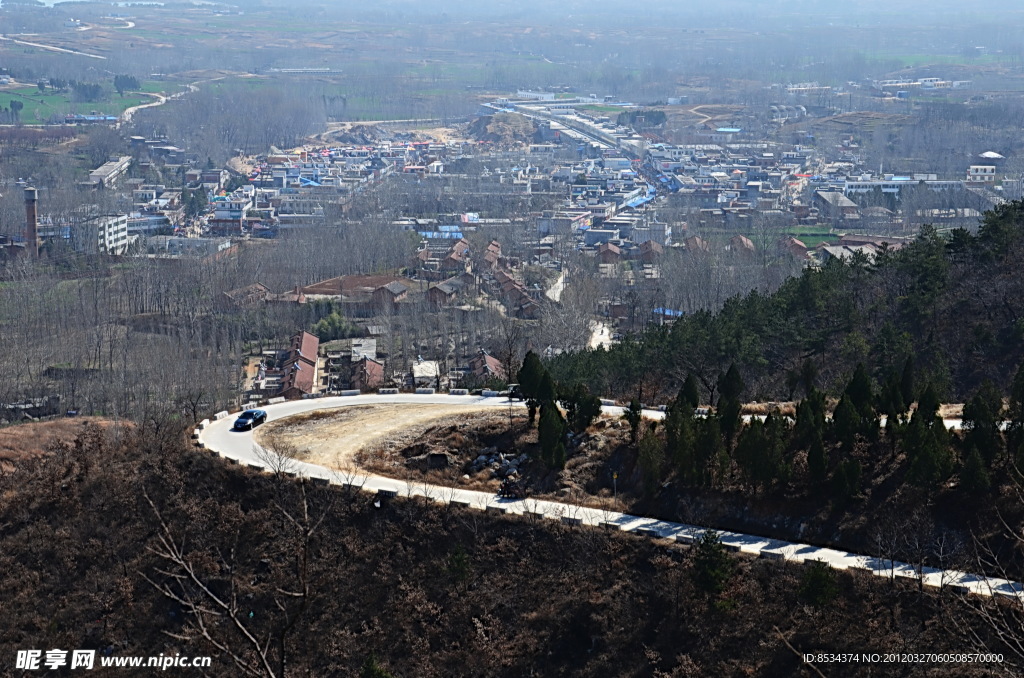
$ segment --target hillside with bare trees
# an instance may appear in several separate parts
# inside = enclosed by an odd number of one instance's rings
[[[52,446],[46,458],[20,463],[15,472],[0,476],[0,593],[5,602],[0,651],[6,657],[28,647],[95,648],[104,656],[174,654],[213,655],[212,675],[477,676],[696,676],[713,674],[779,676],[880,676],[881,664],[805,665],[803,653],[968,652],[985,643],[1003,655],[1003,664],[904,663],[899,670],[902,676],[995,676],[1015,659],[978,615],[980,603],[858,574],[732,557],[710,542],[689,549],[625,535],[438,507],[400,498],[376,504],[373,497],[228,467],[174,441],[139,430],[116,440],[90,427],[73,443]],[[976,639],[957,632],[972,623]],[[149,675],[120,669],[117,675]]]

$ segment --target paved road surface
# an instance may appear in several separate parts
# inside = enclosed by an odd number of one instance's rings
[[[337,471],[318,465],[283,459],[255,445],[250,431],[240,432],[232,430],[235,414],[219,420],[211,421],[200,433],[199,441],[207,448],[240,463],[266,469],[286,470],[295,474],[336,484],[347,484],[372,492],[392,492],[402,496],[425,496],[441,503],[456,502],[479,509],[503,513],[527,514],[538,519],[555,519],[568,523],[603,527],[689,543],[699,538],[704,531],[701,527],[551,501],[530,499],[520,500],[501,499],[490,493],[418,483],[374,475],[359,470]],[[821,560],[838,569],[863,569],[879,576],[921,579],[930,587],[951,587],[959,591],[1008,597],[1024,603],[1024,588],[1020,583],[955,571],[925,568],[920,573],[909,564],[827,548],[732,532],[720,532],[721,541],[730,550],[768,558],[800,561]],[[508,408],[506,399],[465,396],[400,394],[396,395],[367,395],[291,401],[264,407],[271,421],[301,413],[348,406],[389,403],[408,403]],[[621,413],[623,408],[605,407],[609,414]],[[662,412],[646,412],[653,418],[661,418]]]

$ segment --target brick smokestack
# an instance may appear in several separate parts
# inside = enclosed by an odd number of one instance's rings
[[[38,257],[39,249],[38,233],[37,206],[38,197],[37,190],[33,186],[25,189],[24,193],[25,197],[26,221],[25,237],[28,254],[33,258]]]

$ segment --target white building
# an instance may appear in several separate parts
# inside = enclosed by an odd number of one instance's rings
[[[129,243],[128,223],[130,219],[126,213],[115,215],[101,215],[90,217],[75,224],[72,230],[72,240],[74,248],[79,252],[115,255],[123,255],[127,251]]]
[[[935,191],[964,189],[964,181],[922,180],[916,180],[911,177],[892,177],[887,179],[878,180],[872,179],[845,181],[842,191],[847,195],[858,193],[868,193],[877,189],[886,194],[898,194],[902,191],[915,186],[924,186]]]
[[[121,156],[110,160],[91,172],[89,176],[89,183],[101,187],[110,187],[121,176],[126,173],[132,162],[132,156]]]
[[[968,170],[967,181],[973,183],[994,184],[996,177],[996,167],[991,165],[971,165]]]

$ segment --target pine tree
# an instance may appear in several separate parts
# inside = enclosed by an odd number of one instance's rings
[[[965,449],[977,450],[981,455],[986,465],[990,467],[997,458],[1001,456],[1003,449],[1003,439],[1000,429],[1003,419],[1003,408],[1002,395],[990,380],[986,380],[971,399],[966,404],[963,411],[963,427],[966,432],[964,438]]]
[[[598,397],[590,394],[586,387],[578,383],[571,391],[559,397],[560,402],[566,410],[566,418],[570,429],[576,433],[582,433],[592,424],[601,411],[601,403]]]
[[[637,398],[632,398],[628,407],[622,416],[630,425],[630,443],[635,446],[638,440],[640,424],[642,420],[642,408],[641,404]]]
[[[783,455],[783,437],[782,420],[772,415],[768,415],[763,422],[754,419],[742,429],[738,439],[734,455],[736,461],[747,480],[755,488],[765,489],[777,480],[785,476],[787,469]]]
[[[824,608],[829,606],[839,594],[839,588],[835,573],[827,563],[819,561],[812,561],[806,568],[801,583],[799,594],[800,599],[816,608]]]
[[[851,403],[859,416],[863,418],[873,414],[873,397],[870,378],[862,362],[857,364],[853,375],[845,390],[845,395],[849,396]]]
[[[698,382],[692,373],[688,373],[685,381],[677,398],[677,403],[687,405],[691,408],[691,412],[699,406],[700,402],[700,390]]]
[[[556,390],[550,374],[545,369],[541,376],[537,392],[537,400],[541,403],[549,403],[554,401],[556,397]]]
[[[645,491],[651,493],[655,490],[661,479],[664,462],[664,443],[656,434],[653,426],[648,428],[640,440],[638,447],[638,461],[643,475]]]
[[[952,470],[953,462],[949,434],[944,425],[934,414],[930,417],[923,411],[918,411],[911,420],[901,441],[910,463],[908,478],[911,482],[921,487],[931,487],[948,477]]]
[[[718,385],[719,387],[720,398],[728,400],[739,400],[745,388],[745,384],[739,371],[735,363],[732,363],[726,373],[720,377]]]
[[[807,446],[818,440],[823,439],[825,428],[825,399],[822,393],[813,388],[796,407],[796,424],[794,432],[794,443],[798,446]]]
[[[886,415],[888,422],[894,421],[897,417],[902,416],[908,409],[907,403],[904,401],[900,383],[899,377],[894,371],[886,380],[879,395],[878,402],[878,410],[882,413]]]
[[[806,358],[801,366],[800,373],[800,380],[804,388],[805,396],[811,394],[816,388],[816,384],[818,376],[818,370],[811,358]]]
[[[565,452],[564,447],[565,423],[559,410],[553,402],[546,401],[541,404],[540,411],[540,418],[538,426],[538,439],[541,449],[541,458],[549,467],[560,468],[564,464]]]
[[[991,486],[991,482],[989,474],[981,457],[977,449],[972,449],[969,453],[960,474],[961,487],[966,492],[970,494],[977,495],[987,492]]]
[[[844,392],[844,398],[848,398],[856,414],[855,432],[872,441],[877,440],[879,424],[875,408],[875,399],[872,389],[871,380],[863,364],[859,362]]]
[[[718,383],[720,395],[718,405],[718,416],[722,432],[725,437],[726,447],[731,449],[735,437],[741,425],[740,415],[742,410],[741,398],[745,385],[737,367],[734,362],[725,374],[720,377]]]
[[[844,394],[840,400],[833,414],[833,428],[837,439],[843,444],[844,448],[848,450],[852,449],[856,441],[856,435],[860,427],[859,417],[849,396]]]
[[[564,440],[559,440],[552,454],[552,467],[556,469],[563,469],[566,463],[567,455]]]
[[[937,390],[933,384],[929,382],[920,395],[917,409],[915,413],[915,417],[919,415],[923,417],[926,424],[931,425],[937,419],[941,404]]]
[[[812,487],[817,487],[825,481],[827,475],[828,457],[822,439],[819,437],[813,441],[808,449],[807,456],[808,470]]]
[[[539,395],[541,380],[545,370],[538,356],[532,351],[528,351],[525,356],[521,367],[517,375],[521,392],[526,399],[528,411],[528,424],[531,428],[535,422],[536,415],[540,402]]]
[[[380,666],[375,655],[371,654],[365,661],[361,668],[361,678],[392,678],[392,674]]]
[[[693,562],[693,580],[698,589],[713,596],[721,593],[732,574],[734,565],[728,554],[721,543],[718,533],[713,530],[706,530],[696,544]]]
[[[837,465],[832,478],[833,499],[837,505],[843,505],[853,496],[859,492],[860,477],[862,469],[859,461],[852,459],[847,459]]]
[[[695,430],[694,457],[696,479],[705,486],[711,486],[716,474],[722,473],[727,468],[729,459],[723,444],[719,422],[717,416],[694,419]]]
[[[746,481],[756,489],[763,472],[761,465],[762,459],[767,443],[761,422],[755,419],[742,429],[737,439],[733,454],[735,460]]]
[[[694,451],[694,425],[693,410],[687,402],[681,402],[678,397],[667,409],[664,423],[666,434],[666,452],[676,469],[678,475],[685,482],[694,482],[698,477],[695,466]]]

